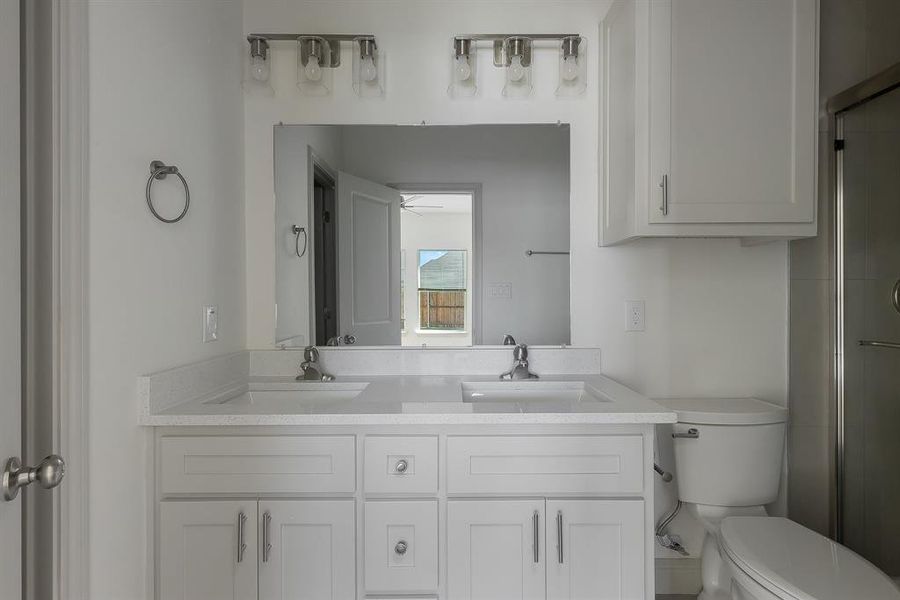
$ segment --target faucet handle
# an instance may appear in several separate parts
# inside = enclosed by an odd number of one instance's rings
[[[514,359],[517,361],[526,361],[528,357],[528,350],[526,344],[517,344],[514,349]]]
[[[319,358],[319,352],[315,346],[307,346],[304,350],[304,360],[307,362],[318,362]]]
[[[503,338],[503,340],[502,344],[506,346],[510,345],[514,346],[518,344],[517,343],[514,337],[510,334],[505,334]]]

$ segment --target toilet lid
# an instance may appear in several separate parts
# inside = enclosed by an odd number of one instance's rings
[[[722,520],[721,531],[722,547],[729,558],[755,581],[781,598],[804,600],[845,600],[853,598],[871,600],[900,600],[900,591],[886,575],[859,555],[823,536],[787,519],[771,517],[730,517]]]

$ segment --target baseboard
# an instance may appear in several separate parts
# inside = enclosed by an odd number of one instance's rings
[[[670,595],[681,594],[694,595],[698,594],[701,588],[700,559],[693,557],[689,558],[655,558],[655,570],[656,594],[666,594]]]

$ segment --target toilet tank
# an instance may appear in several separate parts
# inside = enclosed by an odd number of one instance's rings
[[[722,506],[751,506],[768,504],[776,499],[782,469],[785,438],[785,426],[788,414],[786,409],[754,398],[680,398],[657,400],[678,414],[678,422],[673,427],[675,460],[679,499],[685,502]]]

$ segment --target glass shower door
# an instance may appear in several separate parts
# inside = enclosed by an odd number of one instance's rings
[[[838,115],[837,126],[844,148],[836,153],[838,181],[837,242],[838,254],[837,275],[839,283],[838,360],[843,362],[842,400],[838,401],[838,438],[839,532],[842,542],[895,578],[900,577],[900,368],[900,89],[895,89]]]

